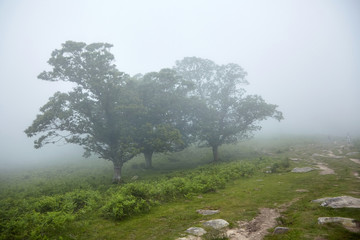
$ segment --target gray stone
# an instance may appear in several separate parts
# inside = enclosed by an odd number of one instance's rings
[[[341,196],[337,197],[330,197],[313,200],[313,202],[317,202],[321,203],[321,206],[324,206],[334,208],[360,208],[360,199],[349,196]]]
[[[345,155],[350,156],[351,156],[359,154],[359,152],[350,152]]]
[[[226,227],[230,224],[228,222],[222,219],[214,219],[216,220],[211,220],[203,223],[203,225],[207,227],[211,227],[218,230],[222,228]]]
[[[354,219],[349,218],[337,217],[319,217],[318,220],[318,224],[335,223],[339,223],[343,225],[343,226],[351,231],[358,232],[360,228],[360,222]]]
[[[207,233],[203,228],[195,227],[190,227],[192,228],[188,228],[186,231],[187,233],[197,236],[201,236],[205,234],[206,233]]]
[[[196,212],[202,215],[211,215],[216,214],[220,212],[219,210],[205,210],[199,209],[201,210],[196,210]]]
[[[190,235],[188,236],[175,239],[178,240],[201,240],[201,238],[199,237],[194,236]]]
[[[298,189],[294,191],[297,191],[295,192],[304,193],[309,192],[309,190],[305,189]]]
[[[321,154],[315,153],[311,155],[313,156],[311,157],[326,157],[326,156]]]
[[[281,234],[285,233],[289,231],[289,228],[285,227],[276,227],[274,230],[273,234]]]
[[[295,168],[290,172],[297,173],[304,173],[309,172],[314,170],[314,168],[308,167],[304,167],[302,168]]]

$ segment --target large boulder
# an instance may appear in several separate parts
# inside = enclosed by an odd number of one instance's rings
[[[228,226],[229,224],[228,222],[222,219],[214,219],[216,220],[211,220],[203,223],[204,226],[213,228],[218,230]]]
[[[360,199],[349,196],[341,196],[337,197],[328,197],[315,200],[312,201],[321,203],[321,206],[324,206],[334,208],[360,208]]]

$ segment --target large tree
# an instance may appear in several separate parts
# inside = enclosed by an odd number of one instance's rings
[[[180,150],[189,144],[190,140],[189,121],[187,121],[188,115],[186,111],[187,107],[187,93],[191,87],[178,76],[174,70],[170,69],[163,69],[158,72],[154,72],[148,73],[143,76],[139,75],[136,76],[137,83],[136,87],[136,91],[144,109],[143,114],[137,121],[138,128],[137,131],[137,143],[145,157],[146,168],[152,168],[152,157],[154,152],[162,153],[164,152]]]
[[[267,104],[260,96],[254,95],[246,95],[243,85],[247,83],[246,78],[246,73],[239,65],[235,64],[218,65],[210,60],[193,57],[187,57],[180,61],[177,61],[174,70],[187,81],[191,82],[194,86],[194,90],[189,95],[198,99],[198,108],[195,112],[194,125],[198,127],[196,134],[200,143],[212,147],[214,161],[218,161],[218,147],[225,143],[233,143],[239,140],[248,137],[254,130],[260,130],[259,121],[264,120],[270,117],[280,120],[283,118],[282,113],[277,110],[277,106],[272,104]]]
[[[72,91],[65,93],[56,92],[40,110],[41,112],[25,131],[28,137],[39,136],[35,142],[35,148],[39,148],[47,144],[61,141],[81,145],[85,150],[84,156],[89,156],[93,153],[113,163],[114,169],[113,181],[118,183],[121,179],[121,171],[123,164],[137,154],[139,150],[133,138],[134,131],[133,118],[142,112],[139,102],[129,90],[129,76],[117,70],[114,61],[114,57],[109,51],[112,45],[104,43],[87,44],[80,42],[67,41],[63,44],[61,49],[53,51],[48,62],[52,69],[41,73],[37,78],[48,81],[65,81],[74,84]]]

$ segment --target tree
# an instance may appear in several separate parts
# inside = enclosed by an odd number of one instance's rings
[[[137,132],[137,143],[145,157],[146,168],[152,168],[152,157],[155,152],[161,153],[166,152],[180,150],[184,148],[190,142],[188,130],[187,115],[185,111],[186,95],[190,88],[176,72],[170,69],[163,69],[158,72],[151,72],[143,76],[137,75],[137,81],[136,90],[141,101],[144,110],[143,115],[139,118],[137,123],[138,127]]]
[[[197,127],[197,137],[200,143],[212,147],[214,161],[218,161],[218,147],[225,143],[233,143],[241,139],[249,137],[252,132],[261,129],[258,125],[259,121],[272,117],[280,121],[283,117],[281,112],[277,110],[277,106],[272,104],[267,104],[260,96],[254,95],[245,95],[245,90],[240,86],[246,84],[246,73],[239,65],[235,64],[218,65],[209,60],[193,57],[187,57],[180,61],[177,61],[174,70],[187,81],[193,82],[194,90],[189,94],[197,98],[199,103],[194,119],[194,123]]]
[[[113,181],[117,183],[121,181],[121,170],[124,163],[140,152],[137,146],[133,140],[134,128],[132,124],[133,117],[141,113],[141,108],[138,101],[129,90],[129,76],[118,71],[114,63],[114,57],[109,51],[112,45],[104,43],[95,43],[87,45],[81,42],[68,41],[63,44],[61,49],[53,51],[48,62],[53,70],[42,72],[37,78],[48,81],[62,81],[74,83],[75,87],[68,93],[56,92],[40,110],[41,112],[25,131],[29,138],[41,134],[34,143],[35,148],[39,148],[47,144],[61,141],[81,145],[85,151],[84,156],[88,157],[93,153],[113,163],[114,169]]]

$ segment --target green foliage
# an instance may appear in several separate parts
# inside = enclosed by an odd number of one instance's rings
[[[124,195],[121,193],[115,193],[107,203],[102,209],[104,216],[111,217],[117,220],[119,220],[135,215],[135,214],[144,213],[150,210],[150,204],[145,200],[141,198],[138,198],[132,195]]]
[[[120,220],[136,214],[143,213],[149,211],[151,207],[161,202],[167,202],[182,198],[190,198],[195,194],[214,192],[225,187],[226,182],[243,177],[247,177],[253,175],[258,168],[253,161],[237,161],[239,162],[226,163],[203,167],[200,167],[194,170],[188,171],[176,172],[167,177],[164,177],[148,182],[141,181],[127,184],[123,186],[111,188],[108,192],[109,196],[106,204],[102,209],[103,215],[115,219]]]
[[[276,172],[280,172],[287,171],[290,166],[290,162],[289,158],[286,158],[284,159],[279,162],[273,163],[271,167],[271,172],[276,173]]]
[[[53,51],[48,62],[52,70],[42,72],[37,78],[48,81],[59,81],[70,82],[75,85],[73,89],[67,93],[56,92],[44,106],[40,108],[40,113],[29,127],[25,131],[28,137],[39,137],[33,142],[36,149],[48,144],[59,142],[72,143],[82,146],[85,151],[84,156],[95,154],[114,163],[114,168],[119,170],[114,177],[114,181],[120,181],[121,167],[125,163],[140,152],[133,139],[135,133],[133,123],[133,117],[137,117],[141,110],[138,100],[128,87],[129,76],[117,69],[114,63],[114,56],[109,52],[112,45],[104,43],[96,43],[87,45],[81,42],[66,41],[61,48]]]
[[[77,218],[89,212],[94,209],[99,209],[99,204],[100,196],[98,192],[89,190],[78,190],[64,194],[51,196],[34,197],[27,199],[19,200],[15,201],[10,198],[1,200],[0,205],[3,206],[0,211],[0,229],[2,233],[0,239],[48,239],[47,236],[64,229],[73,221]]]
[[[261,128],[257,123],[270,117],[280,120],[283,119],[282,113],[277,110],[277,106],[272,104],[267,104],[259,95],[245,95],[245,89],[241,85],[247,84],[246,73],[243,68],[236,64],[218,65],[210,60],[193,57],[187,57],[180,61],[177,61],[174,70],[183,78],[194,86],[190,94],[193,98],[195,109],[192,120],[196,130],[194,133],[198,141],[206,146],[212,146],[214,161],[218,161],[218,147],[226,143],[234,143],[241,139],[248,138],[255,131]]]

